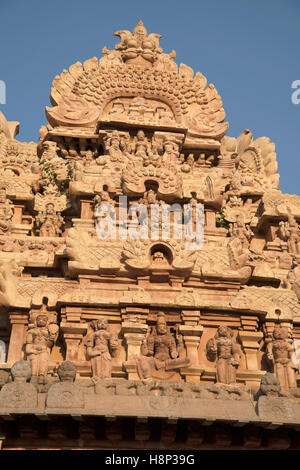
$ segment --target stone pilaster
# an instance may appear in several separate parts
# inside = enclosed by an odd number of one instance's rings
[[[187,356],[190,360],[190,365],[181,370],[181,374],[185,376],[187,382],[200,382],[200,377],[203,371],[199,364],[198,354],[198,350],[201,338],[203,331],[203,326],[199,325],[196,326],[182,325],[179,328],[180,333],[182,334],[187,353]]]
[[[146,324],[132,322],[128,321],[124,321],[122,324],[122,328],[121,330],[126,342],[127,350],[127,359],[124,364],[126,371],[128,374],[128,379],[130,380],[139,378],[136,366],[136,359],[141,353],[141,344],[144,338],[148,328]]]
[[[18,361],[23,359],[23,346],[25,341],[26,327],[28,323],[28,315],[23,313],[18,313],[14,312],[9,314],[10,324],[11,322],[11,332],[9,345],[8,350],[7,359],[7,363],[11,364],[11,365]]]

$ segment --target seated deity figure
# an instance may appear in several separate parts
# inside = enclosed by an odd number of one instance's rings
[[[146,338],[142,343],[141,348],[141,354],[137,359],[137,367],[140,377],[144,379],[159,378],[163,379],[168,377],[168,372],[171,371],[177,370],[188,365],[190,361],[187,357],[180,357],[179,351],[183,350],[182,339],[179,335],[176,341],[174,336],[168,329],[164,313],[162,312],[158,312],[156,326],[154,330]]]
[[[281,387],[286,388],[296,388],[295,370],[298,370],[298,366],[292,362],[292,356],[294,352],[291,342],[288,328],[276,326],[273,331],[272,339],[267,339],[267,358],[274,364],[274,371],[280,383]]]
[[[213,361],[217,358],[216,368],[217,372],[216,377],[218,382],[226,384],[234,384],[236,381],[236,370],[239,365],[240,359],[240,348],[233,338],[233,334],[232,330],[225,326],[220,325],[218,328],[217,332],[214,337],[208,340],[206,348],[208,359]]]
[[[135,138],[132,146],[132,150],[136,158],[140,160],[141,161],[146,161],[151,153],[151,145],[145,134],[143,130],[139,130]]]
[[[87,338],[86,347],[87,356],[91,361],[93,379],[94,378],[100,379],[111,378],[111,364],[112,358],[117,352],[119,347],[119,343],[116,335],[112,333],[108,330],[108,323],[106,319],[102,318],[91,323],[95,331]]]
[[[111,165],[114,169],[119,170],[124,166],[125,166],[128,161],[129,154],[126,150],[125,139],[118,131],[112,131],[105,139],[105,154],[100,156],[96,160],[96,164],[105,168]]]
[[[47,375],[50,357],[51,348],[52,348],[57,338],[59,329],[57,324],[49,322],[47,313],[44,306],[36,317],[34,325],[28,329],[26,340],[25,350],[27,359],[30,362],[33,376],[45,377]]]

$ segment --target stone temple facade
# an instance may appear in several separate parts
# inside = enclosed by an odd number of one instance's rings
[[[238,138],[226,136],[228,128],[220,95],[204,76],[186,65],[175,63],[176,52],[162,52],[159,34],[148,34],[141,21],[132,31],[116,31],[120,40],[113,50],[103,49],[103,57],[75,63],[54,78],[51,94],[51,107],[46,107],[47,125],[41,127],[39,143],[17,141],[18,124],[0,117],[0,428],[1,449],[295,449],[300,447],[300,391],[297,387],[300,331],[300,196],[281,193],[274,144],[266,137],[253,136],[247,128]],[[192,235],[204,230],[203,246],[194,245]],[[169,236],[164,236],[166,223],[162,213],[167,208]],[[129,228],[133,231],[147,236],[132,237]],[[149,219],[156,230],[150,231]]]

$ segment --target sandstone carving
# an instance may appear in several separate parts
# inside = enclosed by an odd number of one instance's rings
[[[60,382],[52,385],[49,390],[47,395],[46,404],[47,408],[84,408],[84,396],[82,391],[80,387],[74,383],[76,376],[76,368],[72,362],[68,361],[63,361],[59,367],[57,372],[60,380]]]
[[[163,36],[148,31],[141,21],[135,27],[116,31],[116,44],[110,50],[104,46],[102,56],[75,63],[54,77],[45,124],[41,126],[38,143],[17,141],[19,122],[8,122],[0,112],[0,419],[0,444],[7,448],[105,448],[116,442],[138,448],[156,449],[158,439],[166,449],[209,448],[299,448],[300,399],[299,384],[300,290],[300,196],[280,192],[275,145],[268,137],[255,137],[248,128],[236,137],[227,135],[228,126],[221,96],[205,76],[183,63],[177,64],[175,50],[163,51]]]
[[[272,337],[266,338],[267,357],[273,364],[275,373],[281,386],[285,388],[296,388],[295,371],[298,367],[292,362],[293,349],[291,344],[289,328],[279,326],[275,326]]]
[[[137,363],[140,376],[145,379],[149,379],[153,377],[161,377],[162,379],[169,375],[171,370],[175,370],[183,367],[189,365],[189,359],[186,357],[181,357],[180,350],[182,350],[182,338],[177,335],[177,337],[170,333],[167,326],[164,313],[162,312],[158,312],[156,326],[154,330],[148,333],[148,334],[141,346],[141,355],[137,358]]]
[[[57,338],[59,327],[52,319],[48,317],[47,311],[44,305],[41,310],[32,320],[35,322],[30,325],[27,333],[25,350],[27,359],[31,365],[33,376],[38,376],[42,378],[47,376],[51,350]]]
[[[216,335],[208,341],[206,347],[207,355],[210,360],[217,360],[216,364],[217,376],[217,382],[228,384],[232,384],[236,382],[236,370],[239,365],[240,359],[240,349],[233,337],[233,333],[231,329],[225,326],[219,326]]]
[[[38,398],[38,394],[36,388],[30,383],[28,383],[31,377],[31,369],[30,364],[26,361],[18,361],[12,366],[11,371],[13,382],[5,384],[0,391],[0,399],[1,407],[12,408],[16,408],[20,410],[24,408],[34,408],[37,406]]]
[[[99,319],[98,321],[92,322],[92,326],[96,332],[90,334],[86,341],[86,350],[87,356],[91,363],[93,377],[97,379],[111,378],[111,365],[112,357],[117,353],[119,346],[118,338],[108,330],[108,324],[106,319]]]
[[[281,386],[279,381],[277,377],[268,371],[262,378],[261,380],[260,387],[260,393],[269,397],[275,396],[276,397],[280,396]]]

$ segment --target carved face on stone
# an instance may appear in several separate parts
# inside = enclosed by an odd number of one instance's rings
[[[62,362],[58,369],[58,375],[61,381],[64,382],[72,382],[75,380],[76,376],[76,368],[74,364],[72,362],[68,361],[63,361],[65,362]]]
[[[143,25],[141,24],[139,24],[135,27],[134,32],[134,37],[137,39],[138,45],[141,45],[143,41],[147,38],[147,31]]]
[[[119,149],[120,141],[120,137],[118,133],[116,132],[112,132],[110,142],[110,146],[115,149]]]
[[[238,227],[243,227],[244,225],[244,218],[242,214],[238,215],[236,218],[236,222]]]
[[[47,326],[48,319],[46,315],[38,315],[36,319],[36,325],[39,327],[43,327]]]
[[[172,153],[177,152],[178,148],[178,145],[174,142],[171,140],[166,140],[164,143],[164,148],[166,153]]]
[[[145,135],[143,131],[141,130],[139,130],[137,134],[137,140],[142,141],[145,139]]]
[[[49,215],[55,214],[55,209],[53,204],[51,203],[52,204],[48,204],[46,208],[46,213]]]
[[[6,195],[5,191],[0,191],[0,203],[5,203],[6,201]]]
[[[280,327],[275,327],[273,331],[273,336],[275,340],[279,340],[286,339],[288,335],[288,330],[284,328]]]
[[[103,329],[107,329],[108,324],[106,319],[102,318],[103,319],[99,319],[97,322],[97,327],[99,330]]]
[[[228,327],[224,326],[220,325],[222,326],[219,326],[218,331],[218,336],[221,337],[226,337],[230,338],[231,336],[231,335],[230,331]]]
[[[156,327],[157,332],[159,335],[163,335],[167,333],[167,325],[165,320],[163,316],[158,316]]]

